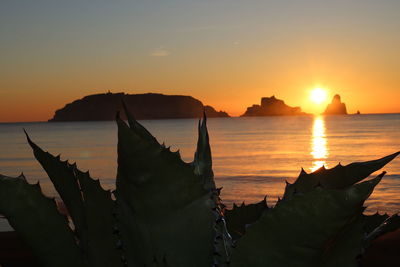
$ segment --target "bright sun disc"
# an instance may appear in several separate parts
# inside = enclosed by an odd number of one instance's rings
[[[327,99],[327,91],[323,89],[319,88],[312,89],[310,97],[313,102],[319,104],[323,102]]]

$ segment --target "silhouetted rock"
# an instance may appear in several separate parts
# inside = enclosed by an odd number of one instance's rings
[[[204,106],[204,108],[205,111],[207,116],[210,117],[231,117],[224,111],[217,111],[211,106],[208,105]]]
[[[336,94],[333,98],[331,103],[329,104],[328,105],[324,113],[322,114],[329,115],[346,115],[347,113],[346,107],[345,103],[342,103],[341,100],[340,95]]]
[[[284,101],[279,99],[275,98],[275,96],[270,96],[272,97],[263,97],[261,100],[261,105],[254,105],[250,107],[248,107],[246,111],[242,116],[270,116],[291,115],[306,115],[307,113],[302,112],[300,107],[291,107],[285,104]]]
[[[117,110],[122,110],[121,98],[123,98],[128,107],[137,119],[160,119],[183,118],[201,118],[204,110],[208,117],[230,117],[226,112],[218,112],[210,106],[204,106],[202,102],[190,96],[156,94],[152,93],[142,94],[106,93],[107,94],[98,94],[86,96],[82,99],[76,100],[68,104],[63,108],[56,111],[54,117],[48,121],[97,121],[114,120],[115,116]],[[121,115],[123,119],[125,115],[122,111]]]

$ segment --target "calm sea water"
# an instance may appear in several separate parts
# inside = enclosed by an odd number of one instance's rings
[[[246,118],[221,118],[209,119],[208,125],[212,146],[214,170],[218,187],[223,187],[222,198],[228,205],[244,201],[248,203],[260,201],[266,194],[271,205],[282,195],[286,180],[292,182],[298,175],[302,166],[307,171],[315,170],[323,164],[328,168],[334,167],[337,163],[348,164],[352,162],[376,159],[400,150],[400,114],[387,114],[383,115],[268,117]],[[39,164],[35,161],[30,148],[27,143],[22,128],[26,129],[33,140],[43,148],[54,154],[61,153],[61,157],[77,163],[81,170],[90,170],[92,177],[100,178],[104,188],[113,189],[116,173],[116,160],[117,128],[115,122],[69,122],[67,123],[28,123],[0,124],[0,173],[10,176],[16,176],[23,172],[31,183],[40,180],[46,194],[55,196],[55,191]],[[141,121],[157,138],[161,142],[171,145],[174,150],[179,149],[184,160],[192,161],[197,139],[197,119],[180,119],[178,120],[155,120]],[[400,157],[383,168],[388,172],[367,203],[369,212],[379,211],[392,213],[400,211]]]

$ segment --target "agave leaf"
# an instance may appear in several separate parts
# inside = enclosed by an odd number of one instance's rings
[[[215,206],[211,191],[205,189],[200,176],[194,174],[194,167],[190,164],[183,162],[180,157],[159,144],[142,137],[136,127],[130,128],[121,120],[117,117],[118,131],[118,171],[116,185],[117,214],[124,249],[127,253],[128,265],[151,266],[155,258],[160,263],[164,257],[170,266],[211,266],[213,259],[213,241],[215,234],[214,226],[215,215],[212,210]]]
[[[245,234],[237,242],[237,248],[232,251],[232,266],[271,266],[319,266],[323,263],[330,265],[325,255],[330,255],[329,247],[334,247],[335,243],[331,244],[343,230],[348,227],[350,222],[362,213],[362,206],[364,202],[372,192],[374,187],[380,182],[381,175],[373,179],[351,186],[342,190],[330,190],[317,187],[304,194],[296,194],[292,198],[281,201],[274,208],[264,212],[259,221],[248,227]]]
[[[101,267],[116,266],[123,266],[123,261],[121,261],[121,251],[118,250],[118,235],[114,234],[116,222],[113,216],[115,206],[114,202],[111,198],[111,191],[105,191],[101,186],[99,180],[95,180],[91,178],[88,172],[84,173],[75,168],[75,172],[79,182],[82,191],[84,202],[86,222],[88,226],[87,232],[88,238],[88,257],[91,266]]]
[[[346,226],[338,232],[338,234],[325,246],[325,250],[322,255],[322,262],[319,266],[330,267],[335,267],[339,266],[344,267],[359,267],[359,262],[360,256],[363,252],[363,239],[365,235],[364,227],[365,223],[363,216],[361,214],[357,214],[354,218],[351,218]]]
[[[212,161],[211,150],[209,142],[209,137],[206,124],[207,120],[206,116],[204,111],[203,117],[203,121],[199,120],[198,129],[198,137],[197,148],[195,153],[193,165],[195,166],[194,173],[200,176],[204,179],[205,188],[212,190],[216,189],[212,167]]]
[[[316,186],[321,186],[328,189],[340,189],[354,184],[364,179],[374,172],[380,169],[400,154],[400,151],[374,161],[358,162],[343,166],[339,164],[331,169],[325,169],[324,166],[312,173],[308,174],[302,169],[300,174],[294,184],[287,184],[285,189],[284,198],[292,197],[296,193],[304,193],[310,191]]]
[[[379,214],[378,212],[372,215],[366,215],[362,216],[364,217],[365,226],[364,227],[365,233],[369,234],[370,233],[383,223],[389,216],[386,214]]]
[[[171,267],[168,263],[165,257],[164,258],[160,260],[155,258],[153,261],[152,265],[150,266],[153,267]]]
[[[389,217],[376,228],[366,236],[365,241],[365,247],[369,246],[372,241],[380,236],[389,232],[394,231],[400,228],[400,216],[397,214],[395,214]]]
[[[263,200],[257,203],[248,205],[242,204],[241,206],[233,205],[233,209],[230,210],[228,209],[225,210],[224,214],[227,224],[227,228],[234,241],[238,239],[245,234],[246,228],[247,226],[252,224],[256,222],[260,217],[264,211],[268,209],[266,198],[263,199]]]
[[[67,162],[63,162],[58,158],[43,150],[30,139],[27,134],[28,141],[34,152],[36,159],[41,163],[64,202],[73,221],[83,254],[87,257],[89,263],[93,266],[117,266],[122,265],[120,258],[120,252],[116,249],[118,240],[117,236],[113,234],[113,229],[116,222],[112,215],[114,207],[114,203],[111,198],[111,193],[103,190],[98,180],[93,180],[88,173],[84,173],[77,169],[76,164],[72,165]]]
[[[58,193],[66,206],[75,226],[75,231],[80,242],[81,249],[85,252],[87,251],[87,226],[85,218],[85,211],[80,189],[76,176],[74,174],[74,168],[66,161],[61,161],[59,157],[55,157],[49,153],[44,151],[30,139],[29,135],[24,130],[29,144],[33,150],[34,155],[48,175]]]
[[[0,175],[0,213],[4,214],[11,225],[27,243],[44,266],[54,267],[55,266],[65,267],[76,266],[87,266],[82,263],[81,253],[76,243],[72,232],[68,225],[67,219],[57,211],[57,207],[53,199],[45,197],[42,193],[39,184],[33,185],[27,183],[25,179],[21,178],[13,178]]]
[[[372,240],[388,232],[396,230],[400,227],[400,221],[396,215],[392,216],[392,220],[385,220],[389,218],[389,216],[385,214],[381,215],[377,213],[373,215],[363,215],[359,216],[353,221],[339,234],[334,243],[335,245],[329,249],[329,255],[328,253],[324,255],[325,261],[323,265],[328,267],[330,266],[334,267],[339,266],[351,266],[358,267],[361,256]],[[381,229],[382,225],[385,229]]]
[[[323,256],[324,260],[323,266],[331,267],[340,266],[351,266],[358,267],[361,257],[369,243],[366,239],[367,236],[380,225],[389,217],[387,214],[379,214],[377,213],[372,215],[358,215],[339,233],[335,239],[331,242],[332,246],[328,247],[327,253]],[[379,232],[380,235],[390,231],[396,230],[400,227],[399,220],[395,220],[390,223],[390,227],[386,229],[387,231]],[[382,178],[386,172],[384,172],[378,176]],[[376,238],[378,236],[374,236],[371,240]]]
[[[135,131],[141,138],[146,140],[149,142],[156,144],[158,144],[158,142],[154,136],[143,126],[135,120],[135,119],[131,112],[130,114],[128,107],[122,97],[121,100],[129,125],[129,127]]]
[[[194,173],[200,177],[204,187],[207,191],[211,191],[213,202],[214,200],[215,206],[214,213],[216,217],[216,223],[215,227],[216,235],[214,241],[215,250],[214,257],[214,264],[221,266],[226,265],[230,260],[230,249],[232,245],[232,239],[228,231],[225,219],[223,215],[224,206],[221,201],[220,196],[220,189],[216,188],[212,166],[212,158],[207,127],[207,120],[206,113],[203,111],[203,120],[199,120],[198,125],[198,135],[197,148],[194,157],[193,165],[194,167]]]
[[[352,267],[358,267],[361,256],[364,252],[365,244],[365,236],[369,233],[387,218],[387,215],[380,215],[377,213],[373,215],[362,215],[364,208],[363,207],[362,211],[349,221],[348,225],[339,232],[334,239],[331,240],[328,245],[323,256],[323,261],[322,265],[328,267],[345,266]],[[382,178],[386,172],[382,172],[378,177]]]

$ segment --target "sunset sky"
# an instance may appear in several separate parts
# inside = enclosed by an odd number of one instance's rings
[[[317,105],[310,100],[309,93],[314,87],[327,88],[329,101],[337,92],[347,105],[349,112],[353,113],[359,110],[364,113],[400,112],[400,1],[396,0],[348,0],[322,1],[284,0],[258,1],[246,0],[118,1],[32,1],[5,0],[0,2],[0,122],[27,121],[43,121],[52,117],[55,110],[61,108],[67,103],[89,94],[110,92],[142,93],[151,92],[190,95],[219,110],[224,110],[233,116],[242,114],[248,106],[259,103],[261,97],[274,95],[292,106],[301,106],[305,112],[320,113],[325,107],[327,102]]]

